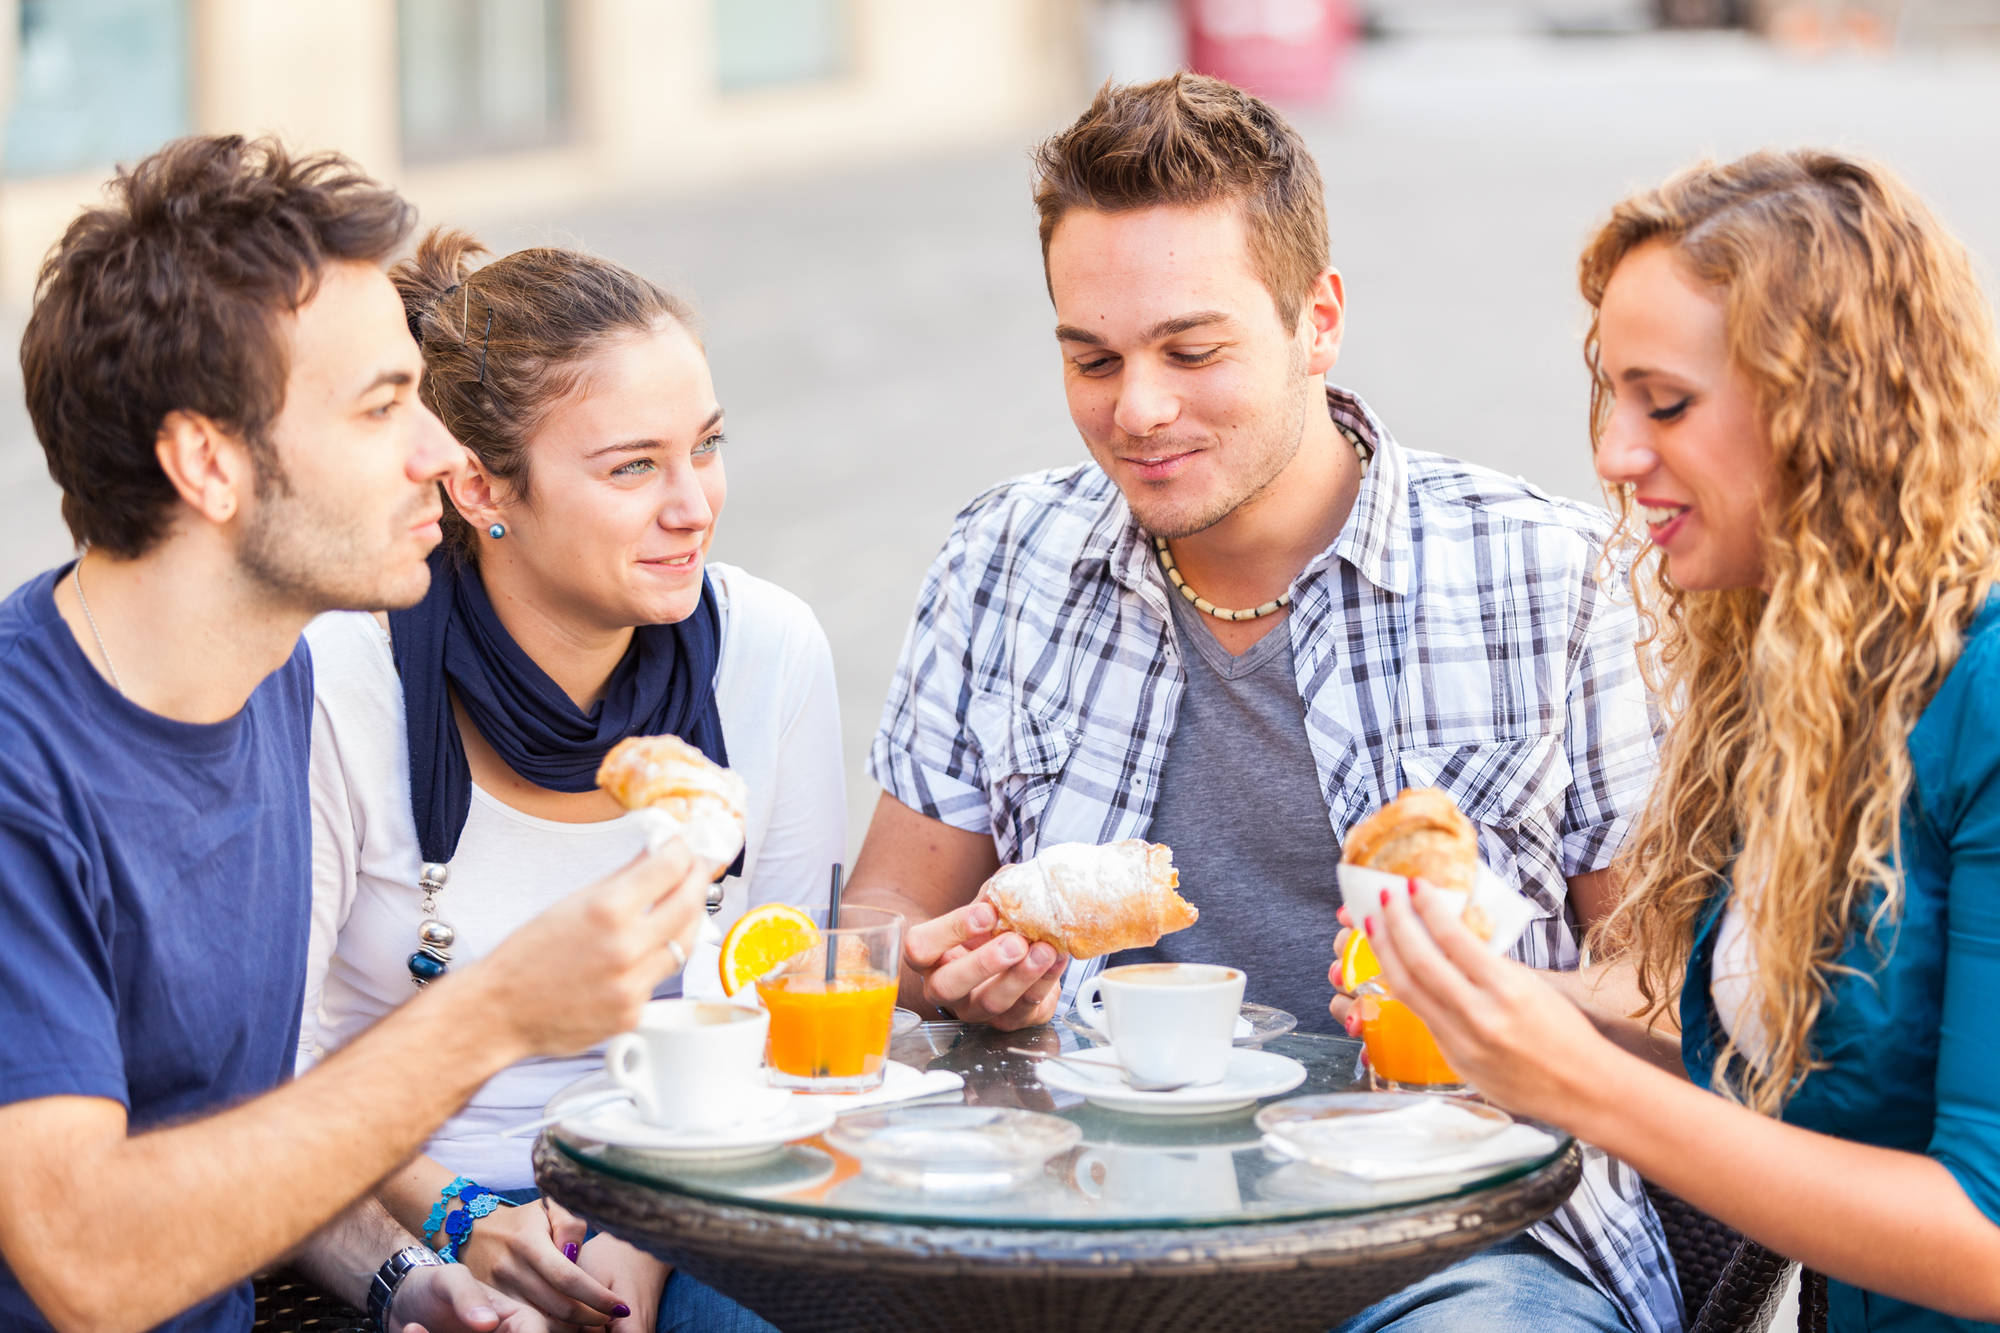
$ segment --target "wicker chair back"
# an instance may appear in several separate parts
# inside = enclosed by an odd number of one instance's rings
[[[1687,1333],[1766,1333],[1781,1305],[1794,1264],[1649,1181],[1644,1187],[1661,1221],[1675,1266],[1685,1308]],[[1803,1331],[1805,1301],[1801,1301],[1801,1327]]]
[[[294,1271],[279,1268],[253,1278],[255,1297],[255,1333],[374,1333],[374,1325],[366,1312],[347,1305]]]

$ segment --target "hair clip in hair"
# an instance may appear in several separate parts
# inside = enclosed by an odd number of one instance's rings
[[[493,319],[493,313],[489,305],[478,375],[478,384],[483,387],[488,355],[490,348],[490,338]]]

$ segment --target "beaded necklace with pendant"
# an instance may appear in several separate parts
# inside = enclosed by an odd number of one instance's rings
[[[418,886],[424,895],[421,911],[425,915],[418,928],[419,948],[408,957],[407,964],[414,985],[420,989],[446,974],[451,957],[450,948],[455,941],[455,932],[452,926],[437,916],[436,897],[448,880],[448,865],[428,861],[422,867]]]

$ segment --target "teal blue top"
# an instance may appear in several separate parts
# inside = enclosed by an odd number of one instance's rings
[[[1881,926],[1873,945],[1857,930],[1839,961],[1856,972],[1837,975],[1813,1034],[1815,1053],[1829,1065],[1809,1075],[1783,1109],[1785,1122],[1849,1140],[1928,1155],[1943,1164],[1986,1218],[2000,1225],[2000,597],[1993,599],[1970,627],[1962,654],[1913,730],[1909,743],[1915,778],[1902,819],[1905,901],[1898,921]],[[1696,937],[1680,1005],[1685,1066],[1696,1082],[1708,1087],[1722,1036],[1709,993],[1715,926],[1728,896],[1718,891]],[[1995,1329],[1831,1281],[1829,1329],[1833,1332]]]

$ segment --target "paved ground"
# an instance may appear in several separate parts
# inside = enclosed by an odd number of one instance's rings
[[[1596,498],[1587,457],[1574,261],[1580,238],[1620,193],[1705,153],[1731,154],[1763,144],[1824,143],[1877,154],[1908,174],[1987,262],[2000,257],[2000,56],[1967,52],[1805,64],[1731,35],[1553,38],[1485,36],[1389,40],[1363,52],[1340,110],[1301,119],[1329,176],[1335,258],[1348,277],[1352,332],[1338,379],[1368,396],[1404,442],[1518,472],[1563,495]],[[834,645],[841,680],[856,841],[875,798],[860,769],[918,582],[958,506],[995,479],[1083,456],[1063,408],[1020,150],[1012,149],[667,202],[639,201],[570,216],[483,220],[487,236],[506,246],[572,239],[674,283],[698,298],[730,427],[731,497],[715,553],[796,590],[813,604]],[[18,378],[0,390],[0,588],[67,555],[54,495],[18,406]]]

